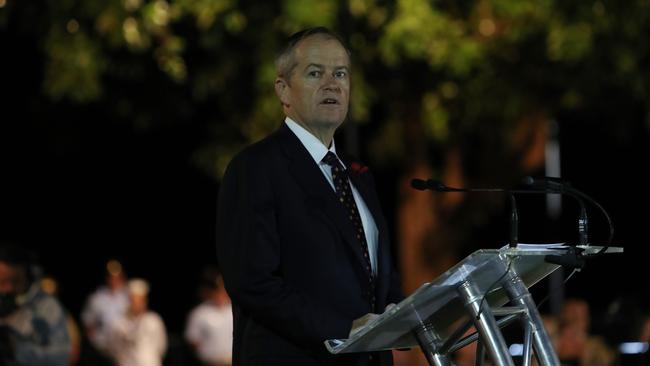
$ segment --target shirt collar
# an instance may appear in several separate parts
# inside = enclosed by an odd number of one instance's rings
[[[298,138],[316,163],[320,164],[327,153],[330,151],[336,154],[335,140],[333,140],[330,148],[328,149],[322,142],[303,127],[289,117],[285,117],[285,123],[288,127]],[[342,161],[341,163],[345,167]]]

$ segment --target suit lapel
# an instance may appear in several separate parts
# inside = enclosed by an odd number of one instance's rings
[[[289,161],[289,170],[296,182],[302,187],[308,198],[308,205],[323,212],[325,219],[330,220],[339,231],[346,242],[352,251],[361,269],[365,266],[364,261],[363,254],[356,239],[354,227],[348,217],[344,207],[338,200],[336,194],[313,159],[300,141],[283,122],[282,126],[278,132],[281,140],[281,144]]]

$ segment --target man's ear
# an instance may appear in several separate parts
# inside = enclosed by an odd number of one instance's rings
[[[283,106],[286,107],[290,106],[289,89],[290,87],[285,79],[281,77],[277,77],[275,81],[275,91]]]

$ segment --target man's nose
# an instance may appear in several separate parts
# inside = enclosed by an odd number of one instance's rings
[[[341,89],[340,83],[338,79],[332,75],[330,75],[325,78],[324,83],[324,89],[330,91],[334,91],[339,92]]]

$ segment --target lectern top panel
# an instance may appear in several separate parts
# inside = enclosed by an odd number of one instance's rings
[[[433,329],[443,343],[461,325],[469,320],[465,307],[457,292],[457,288],[462,284],[468,283],[477,290],[473,292],[484,294],[487,303],[492,307],[499,307],[507,303],[508,297],[499,281],[504,278],[506,271],[511,271],[519,277],[527,287],[530,287],[560,267],[544,261],[546,255],[560,255],[566,252],[569,247],[559,244],[520,244],[517,248],[483,249],[474,252],[434,280],[424,284],[408,297],[364,327],[348,339],[326,341],[326,346],[331,353],[361,352],[416,347],[418,343],[411,331],[423,325]],[[586,247],[585,253],[592,254],[598,251],[602,247]],[[622,248],[610,248],[607,252],[621,252]]]

